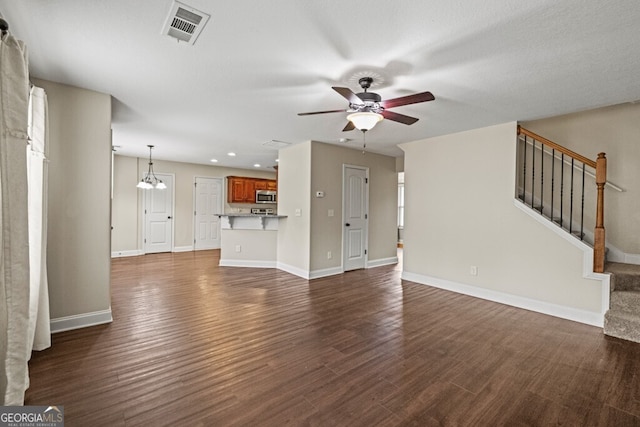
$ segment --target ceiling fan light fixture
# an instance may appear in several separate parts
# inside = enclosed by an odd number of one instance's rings
[[[352,122],[357,129],[363,131],[368,131],[372,129],[376,124],[384,118],[381,114],[372,112],[357,112],[348,115],[347,119]]]

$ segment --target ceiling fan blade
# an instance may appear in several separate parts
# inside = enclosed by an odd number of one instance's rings
[[[298,113],[299,116],[310,115],[322,114],[331,113],[345,112],[349,110],[341,109],[339,110],[332,110],[322,111],[312,112],[302,113]]]
[[[344,132],[346,131],[350,131],[355,129],[355,125],[350,121],[348,121],[348,122],[345,126],[342,131]]]
[[[382,101],[380,104],[385,108],[391,108],[406,105],[434,100],[435,98],[431,92],[423,92],[415,94]]]
[[[348,88],[342,87],[332,87],[332,90],[333,89],[345,98],[352,104],[361,105],[365,103],[353,92]]]
[[[386,119],[394,121],[408,125],[410,125],[418,121],[420,119],[401,114],[386,110],[383,110],[381,113]]]

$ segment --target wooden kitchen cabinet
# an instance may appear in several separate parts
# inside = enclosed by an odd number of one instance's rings
[[[255,203],[256,196],[255,194],[256,190],[277,190],[277,184],[275,180],[271,180],[258,178],[231,176],[227,176],[227,203]]]
[[[251,182],[243,178],[235,177],[228,177],[228,203],[247,203],[252,202],[250,198],[253,194],[253,198],[255,201],[255,197],[253,189],[250,184],[252,184]]]

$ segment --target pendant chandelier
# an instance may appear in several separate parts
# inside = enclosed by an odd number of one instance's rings
[[[153,170],[153,164],[152,159],[151,152],[154,147],[153,145],[148,145],[150,153],[149,156],[149,168],[143,179],[138,183],[137,188],[144,189],[153,189],[153,188],[162,190],[167,188],[163,181],[157,178]]]

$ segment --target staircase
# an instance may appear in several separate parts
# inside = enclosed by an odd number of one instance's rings
[[[611,285],[610,307],[605,316],[604,333],[607,335],[635,342],[640,342],[640,265],[625,264],[619,263],[607,263],[605,267],[605,271],[611,274],[610,287]]]
[[[611,291],[609,309],[605,315],[604,331],[606,335],[640,343],[640,265],[605,262],[606,251],[605,244],[604,213],[604,188],[606,184],[606,158],[604,153],[599,153],[596,160],[589,159],[560,145],[519,126],[517,159],[516,196],[520,201],[589,246],[594,247],[593,269],[595,273],[611,273],[610,287]]]
[[[518,126],[518,141],[516,179],[516,195],[521,202],[593,248],[593,271],[601,274],[604,270],[605,260],[604,189],[606,182],[606,153],[599,153],[596,160],[589,159],[558,144]]]

